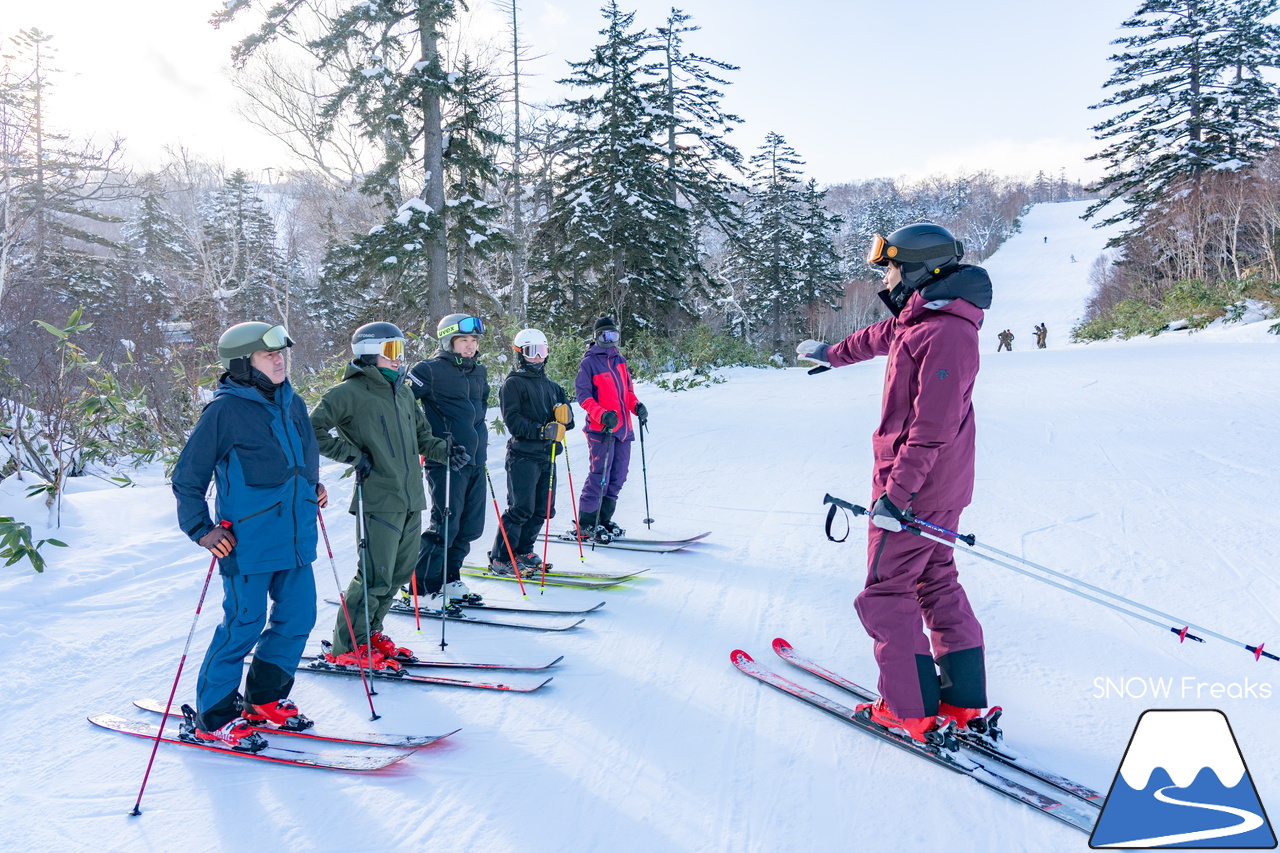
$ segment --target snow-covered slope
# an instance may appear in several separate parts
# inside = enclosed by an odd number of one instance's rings
[[[462,732],[378,774],[357,776],[261,765],[169,746],[160,748],[139,818],[129,816],[148,756],[148,743],[96,729],[83,718],[103,710],[142,720],[131,699],[167,695],[209,560],[175,530],[169,489],[155,477],[128,491],[84,480],[68,494],[61,539],[44,576],[14,565],[0,574],[0,804],[0,849],[17,851],[466,850],[486,851],[921,851],[1083,850],[1084,836],[860,734],[735,672],[727,657],[735,647],[787,672],[768,650],[775,635],[863,683],[875,683],[871,646],[851,607],[864,577],[863,527],[838,546],[823,536],[824,492],[866,502],[883,367],[878,360],[811,377],[802,370],[733,370],[725,384],[674,394],[641,388],[653,424],[646,450],[655,533],[715,532],[705,544],[671,555],[588,553],[589,567],[650,566],[646,579],[618,592],[532,591],[537,601],[608,603],[574,633],[540,634],[450,625],[450,654],[528,661],[566,655],[548,688],[523,696],[380,683],[375,723],[358,682],[301,675],[293,694],[307,713],[334,728],[414,733]],[[1274,430],[1280,407],[1272,388],[1280,338],[1265,334],[1266,323],[1087,346],[1066,345],[1066,326],[1086,295],[1085,275],[1102,237],[1054,205],[1032,210],[1020,235],[989,262],[997,288],[977,396],[979,439],[977,494],[961,525],[981,540],[1251,643],[1280,647],[1280,583],[1276,570]],[[1173,635],[962,554],[961,572],[987,634],[992,700],[1005,706],[1008,738],[1035,758],[1104,791],[1110,785],[1140,711],[1150,707],[1221,708],[1231,720],[1263,803],[1280,804],[1280,746],[1271,738],[1280,668],[1222,643],[1179,644]],[[344,511],[325,512],[343,583],[354,569],[353,522]],[[188,660],[179,697],[187,698],[218,610],[216,580]],[[625,527],[644,530],[639,453],[618,514]],[[35,519],[42,511],[11,479],[0,489],[0,513]],[[438,626],[415,635],[411,619],[388,617],[393,637],[426,653],[438,646]],[[1068,245],[1078,257],[1031,275],[1027,255]],[[1019,323],[1016,352],[995,354],[994,331]],[[344,506],[350,484],[332,465],[324,470],[336,506]],[[1043,320],[1050,326],[1050,350],[1026,349],[1030,326]],[[580,432],[569,443],[576,483],[587,471]],[[324,557],[315,567],[322,597],[334,594],[333,571]],[[510,585],[479,581],[480,591],[493,598],[516,598]],[[331,631],[334,609],[322,604],[316,642]],[[552,544],[555,560],[576,563],[575,550]],[[1168,699],[1146,693],[1155,678],[1170,686]],[[562,491],[559,524],[571,513]]]

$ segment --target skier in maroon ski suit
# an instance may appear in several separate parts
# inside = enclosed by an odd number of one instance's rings
[[[887,354],[881,422],[873,437],[874,465],[867,580],[854,605],[875,646],[881,702],[860,707],[877,723],[904,730],[920,741],[942,720],[954,719],[961,728],[980,715],[986,704],[983,632],[958,578],[953,549],[903,531],[903,523],[916,516],[955,531],[962,511],[971,501],[974,480],[975,422],[971,398],[979,366],[978,331],[991,300],[991,282],[983,268],[958,264],[964,248],[945,228],[926,223],[905,226],[885,239],[876,234],[868,262],[889,268],[882,297],[895,316],[860,330],[833,346],[809,340],[796,347],[800,357],[837,368]]]

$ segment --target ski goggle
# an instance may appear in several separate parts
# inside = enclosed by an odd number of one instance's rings
[[[605,329],[597,333],[597,339],[605,343],[616,343],[620,341],[621,334],[619,330],[613,329]]]
[[[520,347],[520,350],[526,358],[533,358],[537,357],[546,358],[549,348],[547,344],[530,344]]]
[[[282,325],[277,324],[271,327],[264,332],[261,339],[262,349],[270,351],[280,350],[289,347],[293,346],[293,342],[289,337],[286,328]]]
[[[402,360],[405,352],[405,341],[401,339],[392,339],[381,342],[381,355],[391,361],[398,361]]]
[[[898,248],[890,245],[882,235],[874,234],[872,238],[872,244],[866,256],[866,262],[871,265],[884,266],[898,254]]]
[[[480,335],[484,334],[484,327],[480,318],[471,316],[462,319],[452,325],[438,331],[438,338],[442,339],[448,336],[461,334],[468,335]]]

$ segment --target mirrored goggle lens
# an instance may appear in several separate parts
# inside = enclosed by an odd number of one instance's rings
[[[544,358],[548,355],[549,348],[547,344],[530,344],[522,347],[521,349],[525,357],[530,358],[539,357]]]
[[[289,337],[287,331],[283,325],[275,325],[265,331],[261,339],[265,349],[270,350],[277,350],[292,346],[293,342]]]
[[[405,341],[398,339],[384,341],[381,346],[381,354],[390,361],[398,361],[402,359],[405,351]]]
[[[613,329],[609,329],[600,331],[598,336],[601,341],[612,343],[617,343],[620,339],[620,331]]]
[[[867,263],[873,265],[886,265],[890,259],[886,253],[888,249],[887,241],[880,234],[874,234],[872,240],[872,244],[866,256]]]
[[[438,338],[443,339],[449,336],[458,334],[481,335],[485,333],[483,323],[479,317],[465,317],[456,324],[446,327],[438,332]]]

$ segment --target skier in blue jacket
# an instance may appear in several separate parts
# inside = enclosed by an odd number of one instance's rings
[[[327,495],[319,479],[319,452],[304,402],[294,392],[286,376],[284,349],[293,345],[283,326],[251,321],[227,328],[218,342],[219,357],[226,370],[181,453],[172,476],[180,527],[190,538],[218,557],[224,595],[222,621],[215,631],[198,676],[195,715],[184,727],[184,736],[198,741],[219,742],[240,750],[257,751],[267,744],[249,725],[269,724],[299,730],[313,725],[289,698],[295,671],[316,618],[316,591],[312,565],[317,553],[317,510],[327,505]],[[206,494],[211,479],[216,483],[216,521],[209,515]],[[252,649],[254,655],[240,696],[244,658]]]

